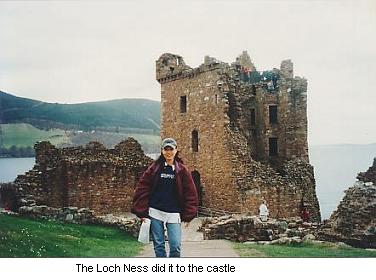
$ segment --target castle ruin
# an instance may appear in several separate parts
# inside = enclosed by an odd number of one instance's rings
[[[267,201],[272,218],[299,216],[303,206],[310,210],[312,220],[320,221],[320,211],[315,189],[315,182],[313,168],[309,163],[307,136],[307,79],[293,76],[293,63],[289,60],[282,61],[280,69],[274,69],[270,71],[257,71],[247,52],[243,52],[234,63],[228,64],[207,56],[202,64],[196,69],[186,65],[182,57],[174,54],[164,53],[156,62],[156,78],[161,86],[161,137],[174,137],[187,164],[191,169],[198,192],[201,206],[235,212],[257,214],[258,208],[263,199]]]
[[[173,137],[177,140],[182,156],[192,173],[199,194],[200,206],[215,210],[223,210],[227,212],[257,214],[260,203],[265,199],[268,203],[271,217],[283,218],[300,216],[302,207],[308,207],[312,221],[320,221],[320,211],[316,195],[313,168],[309,163],[307,137],[307,80],[293,76],[293,63],[289,60],[283,61],[280,68],[262,72],[257,70],[247,53],[243,52],[231,65],[209,57],[198,68],[192,68],[185,64],[181,56],[164,53],[156,62],[156,77],[161,86],[161,137]],[[0,186],[0,205],[11,205],[12,210],[22,206],[45,205],[56,208],[71,206],[91,209],[96,214],[122,213],[130,211],[134,188],[142,172],[151,162],[135,139],[129,139],[120,143],[113,149],[107,149],[100,143],[90,143],[84,147],[58,149],[46,141],[35,144],[36,163],[33,169],[18,177],[12,185]]]
[[[36,154],[36,162],[33,169],[17,177],[13,183],[0,185],[0,204],[6,205],[8,209],[16,210],[24,206],[46,205],[50,207],[61,208],[67,207],[88,208],[96,215],[111,214],[120,214],[131,210],[134,188],[142,173],[153,160],[144,154],[140,144],[132,137],[117,144],[113,149],[108,149],[102,144],[98,142],[90,142],[86,146],[72,147],[59,149],[45,141],[36,143],[34,147]]]

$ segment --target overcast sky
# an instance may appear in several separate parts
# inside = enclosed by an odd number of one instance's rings
[[[233,0],[229,1],[203,0],[183,1],[0,1],[0,90],[19,96],[50,102],[72,103],[125,98],[144,98],[160,100],[160,87],[155,78],[155,62],[162,53],[169,52],[181,55],[189,66],[198,67],[206,54],[226,62],[232,62],[243,50],[247,50],[258,70],[268,70],[280,66],[281,60],[289,58],[293,60],[295,75],[308,78],[308,98],[309,144],[359,143],[376,143],[375,109],[376,105],[376,1],[337,1],[333,0],[321,1],[310,0],[262,1]]]

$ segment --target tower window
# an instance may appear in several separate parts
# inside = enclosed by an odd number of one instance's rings
[[[278,121],[278,116],[277,105],[270,105],[269,108],[269,123],[272,124],[276,124]]]
[[[274,156],[277,156],[278,154],[278,138],[274,137],[270,138],[269,139],[269,155],[270,157]]]
[[[192,133],[192,151],[194,152],[198,152],[198,146],[199,142],[198,137],[198,132],[197,130],[193,130]]]
[[[252,94],[255,95],[256,95],[256,86],[254,85],[252,85]]]
[[[252,126],[256,125],[256,122],[255,109],[252,108],[250,112],[250,122]]]
[[[186,113],[187,111],[187,96],[181,96],[180,99],[180,112],[182,113]]]

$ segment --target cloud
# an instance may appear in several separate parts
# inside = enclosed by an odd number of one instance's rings
[[[374,80],[376,73],[376,37],[370,35],[376,33],[376,5],[371,1],[181,1],[101,1],[74,1],[4,2],[0,1],[0,89],[21,96],[52,102],[71,103],[133,97],[160,100],[160,86],[155,80],[155,60],[164,52],[178,53],[184,57],[186,63],[195,68],[201,64],[205,55],[210,55],[229,63],[244,50],[248,50],[257,68],[263,70],[279,67],[282,59],[290,58],[294,61],[295,74],[308,78],[308,104],[310,141],[314,143],[353,142],[374,142],[376,134],[372,124],[372,104],[376,104]],[[367,135],[359,136],[362,130],[367,130]]]

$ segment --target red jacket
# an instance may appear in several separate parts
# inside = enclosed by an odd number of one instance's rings
[[[191,174],[186,167],[180,161],[175,161],[175,171],[176,185],[179,204],[182,210],[181,215],[181,220],[184,222],[189,222],[196,217],[198,209],[198,197],[195,185],[192,178]],[[149,198],[150,194],[156,186],[158,182],[158,175],[164,163],[153,162],[143,174],[136,187],[131,212],[141,218],[148,217],[149,205]]]

